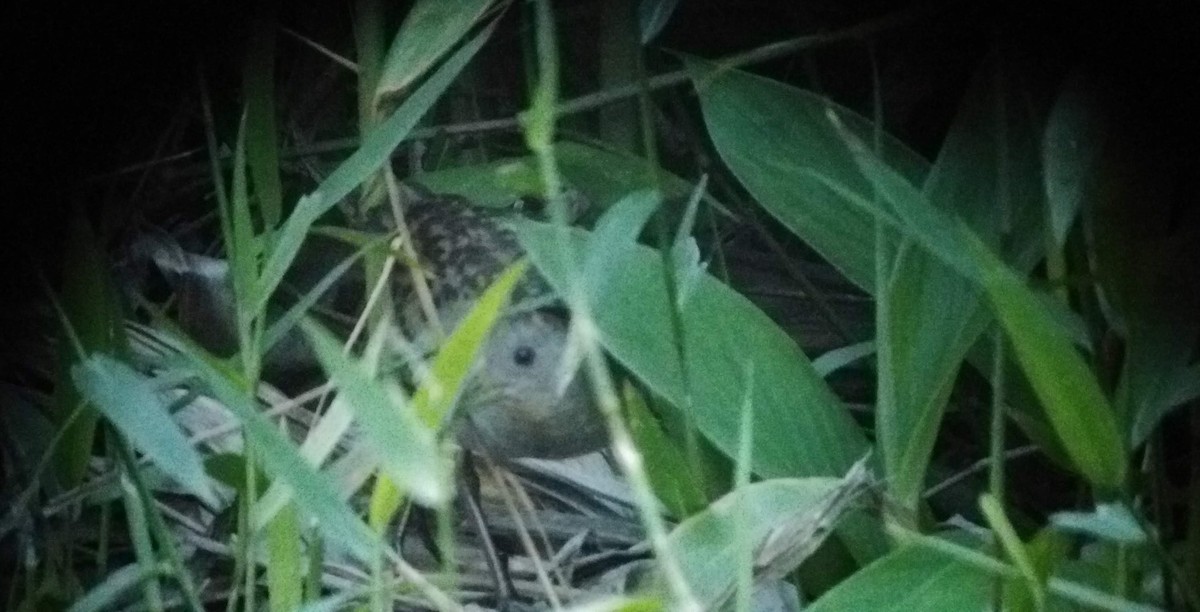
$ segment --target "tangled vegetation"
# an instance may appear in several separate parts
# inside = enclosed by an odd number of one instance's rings
[[[686,44],[702,27],[686,1],[417,0],[405,6],[358,0],[349,7],[253,8],[236,52],[202,57],[196,81],[138,162],[94,179],[119,205],[91,200],[64,220],[63,267],[44,276],[35,339],[12,343],[0,422],[5,503],[0,535],[7,609],[460,609],[465,606],[591,609],[886,610],[1200,610],[1200,292],[1200,224],[1188,185],[1200,156],[1154,129],[1159,97],[1136,97],[1107,56],[1057,54],[1022,38],[1011,12],[924,4],[888,12],[807,3],[807,28],[731,50]],[[570,315],[569,351],[603,414],[610,449],[589,463],[472,460],[444,430],[478,354],[524,269],[542,276]],[[496,279],[436,351],[394,373],[395,308],[367,281],[340,329],[324,311],[327,291],[354,265],[369,279],[404,273],[403,236],[353,235],[344,225],[373,207],[404,208],[402,184],[461,196],[504,217],[527,257]],[[180,263],[197,253],[223,263],[230,352],[210,351],[215,327],[186,320],[190,303],[165,269],[147,273],[141,248],[150,234]],[[298,291],[290,282],[315,236],[347,242],[353,254]],[[293,340],[310,347],[323,371],[318,380],[277,378],[271,352]],[[913,42],[959,28],[986,42],[941,47]]]

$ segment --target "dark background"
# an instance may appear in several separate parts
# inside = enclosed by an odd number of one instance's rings
[[[8,300],[38,292],[32,274],[41,269],[51,280],[56,276],[65,218],[110,197],[97,175],[151,157],[154,139],[186,96],[196,94],[198,66],[204,65],[216,95],[234,99],[248,14],[242,3],[178,0],[171,2],[16,2],[7,4],[3,21],[5,47],[5,192],[0,246],[7,275],[21,282]],[[1123,3],[1104,9],[1093,3],[1053,2],[945,3],[932,5],[928,16],[878,39],[876,50],[885,79],[884,104],[904,111],[888,128],[929,156],[934,154],[973,68],[994,45],[1022,51],[1051,77],[1081,63],[1108,81],[1117,124],[1144,149],[1144,162],[1166,171],[1180,207],[1194,200],[1197,170],[1200,55],[1190,47],[1200,36],[1194,1]],[[714,58],[801,34],[847,26],[913,3],[774,0],[715,2],[683,0],[656,46]],[[842,44],[804,58],[791,57],[755,66],[754,71],[802,83],[808,62],[818,62],[823,77],[818,86],[842,102],[868,111],[871,97],[870,67],[862,45]],[[300,10],[284,2],[279,14],[284,23],[323,14],[328,31],[350,35],[350,3],[315,3]],[[556,1],[559,17],[588,12],[588,1]],[[648,62],[653,73],[675,68],[657,51]],[[280,43],[281,57],[297,46]],[[566,22],[560,31],[576,31]]]
[[[53,337],[52,317],[29,317],[30,312],[46,314],[43,278],[56,285],[68,219],[85,214],[92,220],[128,194],[128,182],[115,189],[104,174],[153,157],[155,141],[185,101],[198,99],[198,74],[202,66],[217,102],[236,117],[242,49],[250,20],[249,3],[190,0],[126,2],[9,2],[0,23],[4,30],[4,203],[0,218],[0,349],[8,370],[10,349]],[[1200,33],[1195,0],[1126,3],[1103,7],[1097,3],[1064,0],[1045,2],[941,2],[911,24],[880,36],[873,42],[880,67],[887,128],[928,157],[934,156],[973,71],[990,51],[999,48],[1022,58],[1031,78],[1044,78],[1048,95],[1067,72],[1078,67],[1105,85],[1105,103],[1117,133],[1138,155],[1131,161],[1162,181],[1161,198],[1132,205],[1171,207],[1174,218],[1191,220],[1200,188],[1200,55],[1195,49]],[[786,0],[711,1],[679,0],[679,7],[646,60],[652,74],[677,69],[661,47],[715,59],[802,34],[841,28],[919,3],[890,1]],[[847,42],[807,54],[778,59],[751,67],[755,72],[824,91],[842,103],[870,114],[873,82],[866,45]],[[280,20],[322,40],[350,40],[350,2],[280,3]],[[599,0],[561,0],[554,3],[564,33],[586,33],[588,14]],[[1033,470],[1023,476],[1042,484],[1028,496],[1070,494],[1052,475]],[[563,40],[564,52],[587,59],[587,39]],[[280,37],[280,65],[297,52],[297,45]],[[582,67],[564,61],[564,71],[595,69],[584,60]],[[1184,438],[1187,429],[1166,427],[1167,434]],[[565,86],[589,81],[565,76]],[[588,94],[584,86],[566,94]]]

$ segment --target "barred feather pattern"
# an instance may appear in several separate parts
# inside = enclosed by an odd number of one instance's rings
[[[458,440],[468,448],[498,458],[537,457],[548,458],[569,457],[595,450],[606,442],[605,428],[584,377],[564,362],[568,359],[568,320],[556,309],[511,311],[496,324],[461,392],[456,412]],[[496,213],[481,209],[456,196],[421,194],[406,205],[403,218],[443,329],[452,330],[491,282],[524,253],[518,241]],[[426,326],[409,273],[398,272],[393,275],[393,298],[409,330],[419,337]],[[512,303],[542,302],[553,296],[547,282],[531,269],[514,290]],[[368,224],[391,229],[395,225],[390,210],[382,210]]]

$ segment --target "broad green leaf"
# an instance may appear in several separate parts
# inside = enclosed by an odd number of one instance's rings
[[[875,341],[866,341],[849,345],[828,351],[812,361],[813,368],[821,377],[827,377],[836,370],[874,354],[875,350]]]
[[[751,564],[758,578],[778,578],[794,570],[832,531],[835,524],[856,494],[861,483],[848,483],[834,478],[808,478],[804,479],[774,479],[745,486],[726,495],[701,512],[685,520],[669,536],[670,546],[696,598],[707,609],[715,609],[732,597],[735,587],[736,573],[730,569]]]
[[[1200,227],[1186,219],[1174,219],[1162,210],[1166,205],[1143,206],[1137,198],[1159,198],[1158,186],[1148,186],[1126,177],[1127,184],[1117,184],[1096,210],[1088,211],[1098,249],[1118,249],[1114,252],[1096,253],[1095,258],[1104,297],[1112,307],[1112,326],[1126,337],[1125,351],[1114,399],[1119,414],[1128,427],[1129,444],[1135,447],[1144,443],[1165,414],[1187,394],[1187,373],[1200,332],[1200,295],[1195,286],[1195,262],[1200,260]],[[1105,172],[1122,177],[1120,169],[1106,167]]]
[[[993,577],[987,572],[925,547],[910,545],[895,551],[856,573],[826,593],[818,600],[806,608],[806,612],[834,612],[858,610],[869,610],[881,612],[941,611],[954,612],[986,609],[990,601]]]
[[[879,281],[886,284],[874,292],[880,306],[878,323],[881,376],[878,431],[890,485],[901,502],[915,505],[948,395],[963,358],[991,316],[980,302],[979,287],[919,249],[897,247],[894,229],[886,226],[882,233],[886,279],[874,279],[875,214],[891,214],[884,199],[875,197],[873,181],[865,177],[839,130],[845,130],[864,140],[879,140],[884,160],[910,181],[919,182],[927,169],[925,163],[886,134],[875,134],[871,123],[813,94],[735,72],[711,76],[693,62],[709,132],[727,164],[767,210],[861,286],[869,290]],[[940,208],[958,213],[996,245],[1004,224],[1015,219],[1022,229],[1040,214],[1036,196],[1040,193],[1033,125],[1019,91],[997,83],[995,66],[988,64],[968,94],[938,160],[925,182],[925,194]],[[1023,270],[1031,266],[1038,233],[1017,233],[1023,240],[1015,247]],[[880,209],[875,213],[848,204],[844,191]],[[1009,206],[1017,211],[1005,211],[1000,193],[1010,193]],[[840,125],[830,123],[829,114],[837,115]]]
[[[104,354],[94,354],[71,370],[75,384],[84,397],[103,413],[107,419],[156,465],[180,484],[210,505],[217,503],[198,452],[188,441],[186,436],[167,411],[167,406],[154,380],[140,374],[127,365]]]
[[[586,291],[596,297],[605,291],[612,277],[621,273],[621,269],[609,266],[613,259],[619,260],[637,245],[637,239],[649,218],[659,206],[659,198],[654,191],[641,191],[633,193],[614,204],[597,222],[593,230],[583,262],[582,276]]]
[[[1172,181],[1166,180],[1160,165],[1147,161],[1144,150],[1126,138],[1108,140],[1095,172],[1097,185],[1084,210],[1084,221],[1093,245],[1089,250],[1110,327],[1126,339],[1125,351],[1113,401],[1132,447],[1144,442],[1160,416],[1169,409],[1177,378],[1193,359],[1196,342],[1200,335],[1200,294],[1195,281],[1200,252],[1200,214],[1195,207],[1173,206]]]
[[[337,387],[339,394],[353,410],[363,437],[370,444],[388,476],[422,504],[435,505],[444,502],[450,495],[448,483],[444,482],[435,436],[431,428],[423,424],[411,405],[407,405],[399,388],[390,389],[387,381],[376,380],[364,364],[343,355],[341,344],[328,332],[312,321],[306,321],[301,325],[318,359]]]
[[[242,421],[249,444],[255,445],[259,457],[272,479],[289,487],[297,508],[313,518],[323,534],[334,543],[364,562],[374,560],[382,544],[339,496],[328,476],[316,470],[302,458],[291,442],[261,412],[256,404],[245,391],[241,382],[232,380],[198,353],[184,353],[185,366],[196,374],[211,394]]]
[[[402,95],[420,76],[424,74],[451,49],[462,40],[473,27],[480,22],[492,4],[494,0],[420,0],[411,8],[388,51],[374,97],[377,106],[386,98]]]
[[[302,561],[302,540],[298,515],[293,502],[284,506],[267,525],[267,543],[268,549],[267,578],[270,607],[271,612],[290,612],[297,609],[301,603],[303,590]],[[318,567],[310,571],[321,571]]]
[[[1147,440],[1164,415],[1186,398],[1188,383],[1187,364],[1192,355],[1200,327],[1195,320],[1189,321],[1182,317],[1173,316],[1159,309],[1147,308],[1136,313],[1130,321],[1124,360],[1114,402],[1129,424],[1128,440],[1132,448],[1139,446]],[[1180,295],[1177,300],[1187,300]]]
[[[752,397],[755,439],[753,471],[763,477],[827,475],[842,474],[868,448],[862,432],[792,340],[748,300],[710,276],[703,275],[681,312],[694,423],[726,456],[737,456],[740,416],[736,409],[746,397],[745,371],[753,369],[755,381]],[[594,296],[591,305],[603,347],[654,392],[677,406],[685,407],[683,378],[672,336],[661,331],[672,327],[660,253],[641,245],[609,261],[610,270],[616,270],[605,292]],[[530,221],[517,221],[512,224],[534,263],[560,295],[566,291],[571,271],[562,264],[556,227]],[[582,261],[589,234],[573,230],[569,242],[574,252],[573,261]]]
[[[698,92],[708,132],[723,161],[762,207],[795,234],[799,236],[857,285],[871,292],[874,276],[873,251],[874,222],[870,213],[846,204],[845,195],[831,190],[817,175],[843,186],[850,192],[870,202],[873,187],[863,176],[841,137],[825,117],[827,112],[836,113],[849,130],[868,141],[872,139],[872,123],[858,115],[812,93],[740,71],[719,69],[713,64],[695,59],[686,62]],[[928,172],[929,163],[887,134],[882,140],[884,160],[909,180],[920,183]]]
[[[334,170],[316,189],[301,199],[278,233],[278,239],[265,263],[257,292],[259,307],[263,307],[281,281],[286,270],[290,266],[311,226],[317,219],[371,176],[389,159],[392,152],[421,118],[490,36],[493,28],[489,27],[465,44],[443,63],[395,112],[364,138],[358,150]]]

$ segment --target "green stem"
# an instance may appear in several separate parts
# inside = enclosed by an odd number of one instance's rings
[[[1004,491],[1005,487],[1004,460],[1006,442],[1005,437],[1005,358],[1003,334],[997,329],[993,335],[993,359],[991,377],[991,417],[989,435],[989,491],[999,504],[1004,505]]]
[[[174,542],[174,537],[164,522],[160,513],[154,507],[154,500],[134,457],[126,442],[119,432],[110,428],[111,439],[115,440],[114,444],[124,471],[134,486],[140,503],[139,507],[146,510],[145,515],[150,534],[154,537],[160,552],[165,557],[172,574],[178,583],[188,607],[196,612],[204,610],[190,574]],[[157,564],[151,569],[155,576],[161,575]]]
[[[642,458],[621,418],[618,398],[610,372],[596,341],[596,330],[579,275],[570,275],[566,298],[572,313],[572,325],[581,341],[585,364],[602,413],[608,426],[616,459],[629,483],[652,547],[658,560],[667,584],[673,595],[675,608],[688,611],[700,609],[669,546],[665,524],[657,509],[657,503],[642,464]],[[534,6],[537,26],[535,30],[539,81],[532,97],[532,105],[526,116],[526,141],[537,158],[555,226],[558,250],[566,264],[576,270],[574,252],[569,241],[566,210],[562,198],[561,179],[552,147],[558,86],[558,59],[553,20],[547,0],[538,0]]]

